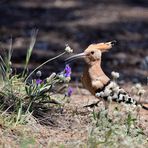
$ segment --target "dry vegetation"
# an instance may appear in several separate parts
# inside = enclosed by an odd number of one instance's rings
[[[33,147],[68,147],[66,148],[75,147],[88,147],[88,145],[93,148],[97,147],[106,146],[102,144],[97,145],[101,136],[100,135],[100,131],[103,137],[105,133],[105,129],[99,130],[103,127],[96,127],[94,118],[92,118],[92,113],[93,109],[83,108],[83,106],[87,104],[97,100],[86,91],[80,88],[79,92],[76,90],[73,91],[77,94],[72,95],[70,103],[67,104],[66,103],[62,113],[54,112],[49,111],[44,118],[40,119],[35,119],[34,117],[30,117],[29,121],[26,125],[8,126],[6,121],[5,123],[1,116],[0,126],[1,125],[0,135],[1,133],[1,140],[0,142],[3,147],[9,146],[10,147],[29,147],[30,144]],[[147,111],[141,110],[140,113],[140,126],[143,131],[146,135],[138,134],[140,136],[132,139],[130,135],[122,135],[121,137],[116,134],[115,139],[112,139],[112,135],[108,140],[114,141],[114,143],[121,147],[133,147],[134,145],[138,147],[147,147],[148,142],[144,140],[146,140],[148,132],[147,125],[148,127],[148,120],[147,122],[148,115]],[[45,120],[47,124],[46,119],[51,119],[54,123],[51,125],[42,125],[38,122],[41,120]],[[123,117],[123,112],[116,112],[116,121]],[[137,129],[132,127],[131,130],[133,135]],[[122,123],[117,123],[118,127],[121,128]],[[93,134],[89,134],[92,129],[95,130]],[[126,132],[126,129],[123,129],[119,132]],[[128,140],[124,143],[121,143],[122,140]],[[96,114],[99,108],[95,108]],[[138,145],[138,139],[142,140]],[[116,105],[111,105],[113,109]],[[107,118],[102,117],[102,120]],[[143,139],[146,143],[144,145]],[[119,139],[116,138],[121,138],[121,142]],[[108,122],[105,120],[104,123]],[[118,147],[116,146],[113,145],[113,147]],[[104,129],[105,127],[107,125],[104,125]]]

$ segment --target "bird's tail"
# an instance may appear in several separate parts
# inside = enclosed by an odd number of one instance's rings
[[[104,98],[103,99],[106,101],[111,99],[112,101],[120,103],[123,102],[127,104],[130,104],[141,105],[143,109],[148,110],[148,107],[145,106],[140,103],[134,99],[130,97],[126,91],[118,86],[115,82],[111,81],[102,89],[102,90],[98,92],[97,90],[96,95],[98,97]]]
[[[125,92],[126,93],[120,93],[118,94],[119,98],[115,99],[113,99],[113,101],[121,103],[122,102],[126,103],[127,104],[133,104],[137,106],[137,105],[141,105],[142,108],[146,110],[148,110],[148,107],[143,105],[143,104],[139,102],[132,98]]]

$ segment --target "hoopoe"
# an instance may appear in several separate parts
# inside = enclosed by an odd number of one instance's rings
[[[112,41],[110,42],[102,43],[92,44],[87,47],[84,51],[83,53],[77,54],[66,59],[67,64],[68,63],[74,60],[79,58],[83,58],[84,59],[86,64],[83,72],[82,79],[82,83],[86,89],[88,89],[91,93],[92,94],[99,98],[101,98],[106,102],[111,96],[111,99],[115,102],[119,102],[119,103],[123,102],[129,104],[134,104],[136,105],[141,104],[129,96],[125,90],[121,88],[113,81],[105,74],[101,67],[101,59],[102,53],[107,52],[110,48],[111,50],[112,46],[116,43],[116,41]],[[142,105],[142,109],[143,108],[148,110],[148,108]]]

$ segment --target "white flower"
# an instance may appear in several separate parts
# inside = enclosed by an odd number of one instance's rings
[[[72,53],[73,51],[73,49],[67,44],[66,43],[65,51],[68,53]]]
[[[139,103],[137,106],[137,110],[140,110],[142,107]]]
[[[137,107],[135,104],[132,104],[131,106],[133,109]]]
[[[139,103],[137,106],[137,112],[139,112],[142,107]]]
[[[141,85],[142,84],[138,83],[136,85],[132,87],[131,91],[136,95],[142,96],[145,92],[145,91]]]
[[[141,89],[142,87],[140,83],[138,83],[134,86],[138,89]]]
[[[111,74],[113,77],[114,78],[116,79],[119,78],[119,73],[117,72],[112,71]]]
[[[142,89],[138,91],[138,95],[141,96],[146,92],[144,91],[146,90]]]

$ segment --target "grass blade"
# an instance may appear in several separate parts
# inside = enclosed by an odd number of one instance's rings
[[[31,37],[31,40],[29,48],[28,48],[26,57],[25,64],[22,76],[23,77],[25,73],[30,60],[30,58],[32,54],[33,49],[36,41],[36,37],[38,32],[38,30],[33,30]]]

